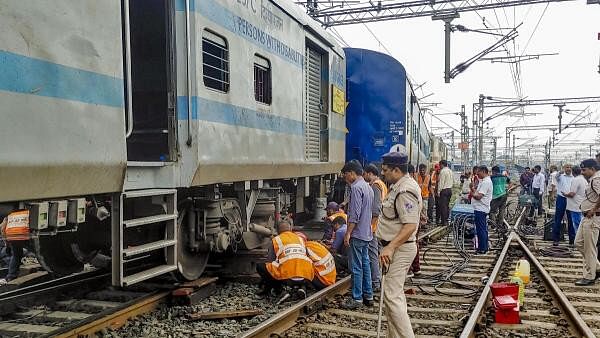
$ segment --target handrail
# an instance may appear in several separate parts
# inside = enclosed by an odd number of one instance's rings
[[[187,92],[187,136],[186,145],[191,147],[192,143],[191,121],[192,119],[192,94],[191,63],[191,39],[190,35],[191,30],[190,25],[190,0],[186,0],[185,2],[186,10],[185,8],[186,31],[186,70]]]
[[[130,29],[129,6],[129,0],[125,0],[123,3],[124,15],[124,25],[125,31],[124,35],[125,43],[125,54],[126,88],[126,107],[127,111],[126,134],[126,138],[128,138],[132,135],[134,122],[133,121],[132,88],[132,74],[131,67],[132,63],[131,58],[131,48]]]

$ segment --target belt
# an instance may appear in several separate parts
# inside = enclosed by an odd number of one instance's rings
[[[380,244],[381,242],[382,246],[386,246],[391,242],[389,241],[388,241],[380,239]],[[413,240],[409,240],[411,241],[407,241],[402,244],[413,243],[416,241]]]

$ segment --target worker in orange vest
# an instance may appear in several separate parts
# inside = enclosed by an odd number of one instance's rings
[[[345,223],[347,220],[347,215],[340,207],[336,202],[333,201],[328,203],[326,209],[327,215],[324,219],[325,225],[324,234],[322,240],[325,243],[329,245],[334,241],[335,230],[333,228],[333,221],[339,217],[343,218]]]
[[[305,243],[308,256],[313,261],[314,277],[312,283],[315,288],[319,290],[334,284],[336,280],[336,267],[334,258],[327,248],[318,242],[314,241],[309,241]]]
[[[281,293],[283,287],[283,283],[288,280],[299,280],[312,281],[314,276],[312,260],[307,256],[305,242],[302,238],[293,232],[291,223],[285,219],[278,222],[278,231],[279,235],[273,238],[271,247],[268,250],[268,263],[257,264],[257,271],[262,279],[263,288],[258,295],[269,295],[273,289],[277,294]],[[305,289],[301,290],[305,293]]]
[[[11,257],[8,268],[8,273],[5,278],[0,279],[0,285],[3,285],[12,280],[18,277],[19,269],[23,256],[23,252],[30,238],[29,223],[29,210],[19,210],[11,213],[4,219],[0,225],[0,231],[7,244],[7,245],[11,252]]]
[[[379,217],[382,202],[387,195],[388,191],[386,184],[379,178],[379,169],[374,164],[370,164],[365,169],[364,179],[368,182],[373,190],[374,194],[372,209],[371,229],[373,233],[375,233]],[[380,246],[379,241],[374,235],[373,238],[369,244],[369,256],[371,267],[372,284],[374,292],[379,292],[380,288],[380,279],[379,254],[381,249]]]

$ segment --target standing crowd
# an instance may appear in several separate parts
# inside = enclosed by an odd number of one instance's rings
[[[257,270],[263,281],[262,294],[272,293],[279,294],[284,285],[298,285],[310,281],[317,290],[335,283],[337,269],[348,270],[352,278],[351,296],[344,303],[344,307],[350,309],[374,305],[374,294],[380,292],[387,310],[388,326],[387,337],[414,337],[408,314],[404,288],[405,278],[420,274],[417,233],[420,226],[435,220],[437,225],[447,225],[449,221],[449,207],[454,179],[447,162],[443,159],[428,172],[426,164],[419,164],[417,173],[404,152],[391,152],[382,156],[381,171],[374,163],[363,167],[358,161],[351,161],[345,164],[341,171],[341,177],[346,185],[335,183],[338,190],[343,189],[344,193],[337,194],[343,201],[327,203],[324,234],[320,241],[308,241],[302,233],[294,232],[289,221],[280,221],[278,227],[279,235],[273,238],[267,263],[258,265]]]

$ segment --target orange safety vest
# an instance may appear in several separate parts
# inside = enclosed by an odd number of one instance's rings
[[[342,217],[347,223],[347,218],[348,218],[347,214],[343,211],[339,211],[327,217],[328,220],[332,222],[338,217]]]
[[[388,189],[384,182],[379,179],[376,179],[375,181],[370,184],[373,185],[377,185],[381,193],[381,201],[383,201],[387,195],[388,193]],[[372,219],[371,227],[373,234],[376,230],[378,221],[377,219]]]
[[[320,243],[313,241],[308,241],[306,244],[306,248],[308,256],[313,261],[314,273],[315,277],[324,285],[329,286],[334,284],[336,280],[336,270],[335,261],[331,253]]]
[[[285,280],[293,278],[303,278],[308,280],[312,280],[314,276],[312,260],[307,255],[304,240],[296,234],[290,231],[286,231],[275,237],[272,240],[273,245],[276,256],[276,260],[272,262],[267,263],[266,268],[274,279],[281,280]]]
[[[422,198],[428,198],[429,196],[429,190],[430,176],[426,174],[424,180],[420,174],[418,174],[417,177],[417,181],[421,189]]]
[[[5,236],[8,241],[16,241],[29,240],[29,210],[20,210],[10,213],[8,216],[6,225],[3,230]]]

